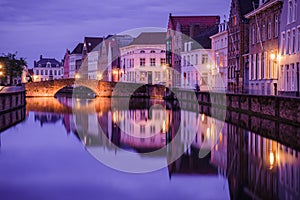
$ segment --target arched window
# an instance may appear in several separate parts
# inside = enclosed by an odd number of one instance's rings
[[[145,53],[145,51],[143,50],[141,50],[140,53]]]
[[[51,67],[51,63],[49,62],[47,62],[46,67],[49,68]]]
[[[153,50],[151,50],[150,53],[155,53],[155,51]]]

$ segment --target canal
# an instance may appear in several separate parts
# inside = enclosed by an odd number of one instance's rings
[[[261,134],[261,130],[251,131],[233,121],[217,119],[201,113],[197,113],[190,109],[185,110],[159,100],[132,99],[128,102],[121,98],[112,100],[107,98],[85,99],[75,99],[64,97],[55,98],[28,98],[26,108],[20,113],[25,113],[23,121],[11,125],[0,133],[0,199],[73,199],[225,199],[300,199],[300,171],[299,144],[300,138],[298,133],[290,133],[291,129],[285,130],[287,135],[294,135],[290,142],[285,138],[270,136],[266,134]],[[3,121],[8,117],[0,117]]]

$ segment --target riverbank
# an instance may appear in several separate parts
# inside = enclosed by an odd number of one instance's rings
[[[1,86],[0,91],[0,114],[14,110],[25,106],[26,105],[25,94],[25,87],[23,86]]]

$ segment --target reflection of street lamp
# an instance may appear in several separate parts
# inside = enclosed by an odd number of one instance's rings
[[[79,79],[80,77],[80,76],[77,72],[75,75],[75,79]]]

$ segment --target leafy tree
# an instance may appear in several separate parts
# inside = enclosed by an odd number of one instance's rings
[[[18,59],[16,56],[17,53],[11,54],[13,53],[8,53],[7,55],[3,54],[3,56],[0,56],[0,63],[2,66],[3,76],[1,77],[2,81],[6,81],[8,78],[9,76],[9,84],[12,85],[13,81],[14,78],[19,77],[22,75],[23,67],[27,65],[27,64],[24,58],[22,58],[22,57]]]

